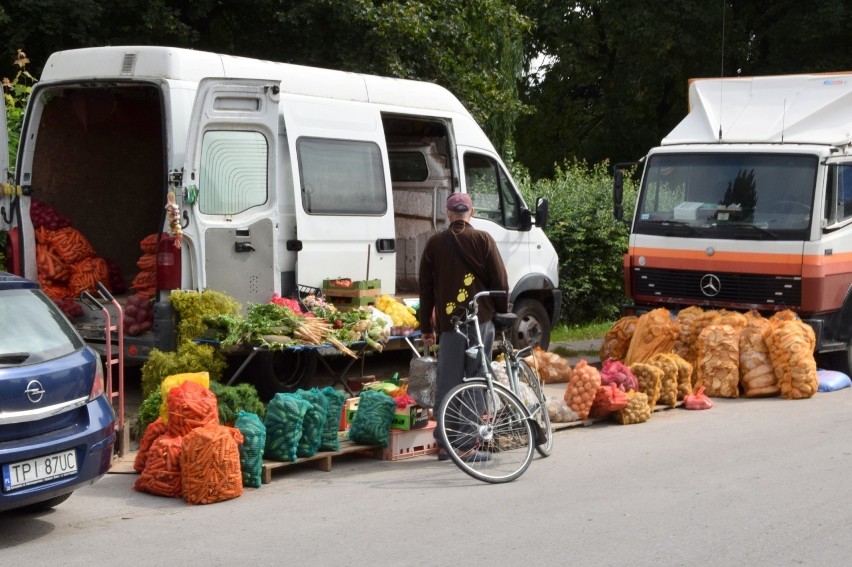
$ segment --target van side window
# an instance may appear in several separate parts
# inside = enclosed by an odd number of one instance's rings
[[[268,145],[265,137],[260,132],[236,131],[209,131],[204,134],[199,175],[199,208],[203,214],[233,215],[263,204],[267,201],[267,193],[268,179],[267,175]]]
[[[466,153],[464,159],[465,176],[467,187],[467,191],[470,195],[474,206],[474,213],[475,217],[493,221],[507,228],[519,228],[519,199],[506,174],[497,162],[488,156],[471,153]]]
[[[302,205],[308,214],[371,215],[383,215],[387,210],[387,198],[380,147],[371,142],[308,138],[300,138],[297,143],[298,160],[301,182]]]

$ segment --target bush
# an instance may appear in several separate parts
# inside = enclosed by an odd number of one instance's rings
[[[563,292],[561,321],[573,325],[616,319],[627,299],[624,292],[623,257],[627,249],[628,225],[614,220],[612,203],[612,175],[608,172],[609,166],[606,162],[592,166],[577,161],[557,167],[555,178],[532,181],[522,173],[515,174],[526,202],[532,204],[539,195],[549,200],[549,223],[545,231],[554,246],[559,257],[559,286]],[[624,202],[625,218],[629,218],[635,203],[635,183],[626,177]]]

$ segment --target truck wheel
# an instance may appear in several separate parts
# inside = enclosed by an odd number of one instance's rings
[[[259,353],[247,371],[252,378],[261,399],[270,400],[277,392],[292,392],[303,386],[310,381],[314,374],[317,362],[317,353],[313,350],[298,350],[294,351],[279,351]]]
[[[515,348],[523,348],[530,345],[537,345],[546,351],[549,346],[550,340],[550,329],[549,316],[541,303],[531,299],[523,299],[516,302],[513,309],[518,318],[512,332],[512,343]]]

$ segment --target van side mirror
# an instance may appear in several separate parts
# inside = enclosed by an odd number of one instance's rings
[[[536,205],[535,222],[536,226],[543,230],[546,228],[548,222],[549,212],[549,207],[548,200],[543,197],[538,197],[536,201]]]
[[[623,196],[624,174],[622,169],[617,168],[614,170],[613,185],[613,211],[615,219],[619,221],[623,221]]]

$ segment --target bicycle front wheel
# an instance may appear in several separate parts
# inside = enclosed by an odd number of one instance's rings
[[[532,460],[535,435],[526,409],[514,394],[498,384],[494,384],[493,395],[485,381],[475,381],[460,384],[448,392],[439,408],[438,417],[441,440],[450,457],[461,470],[477,480],[492,483],[505,483],[518,478],[529,466]]]
[[[546,398],[539,376],[524,360],[519,360],[517,374],[522,390],[525,384],[529,389],[531,400],[524,399],[528,410],[532,417],[536,427],[536,449],[542,457],[547,457],[551,454],[553,443],[553,430],[547,407]]]

